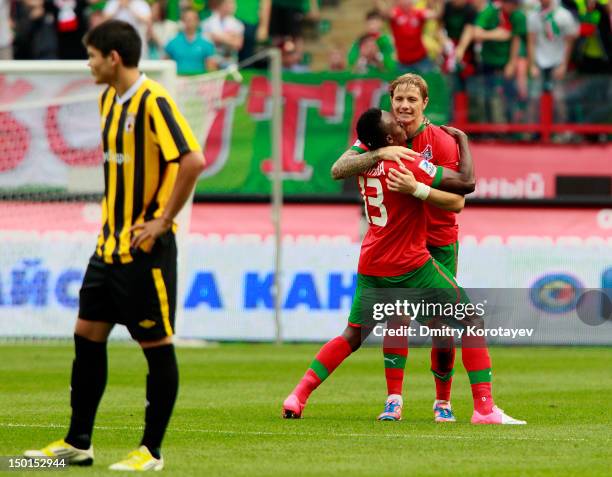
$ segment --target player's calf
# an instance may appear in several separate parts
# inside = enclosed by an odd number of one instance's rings
[[[285,418],[298,418],[302,416],[302,412],[310,395],[353,351],[351,343],[342,335],[331,340],[323,346],[317,354],[299,383],[285,400],[283,404],[282,416]]]

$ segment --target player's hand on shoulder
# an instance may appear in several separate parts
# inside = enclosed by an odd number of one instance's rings
[[[402,165],[402,160],[413,161],[417,158],[421,158],[421,154],[406,147],[402,146],[387,146],[377,150],[376,152],[379,160],[393,161],[397,163],[398,165]]]
[[[457,141],[463,140],[467,140],[468,138],[467,134],[463,131],[457,128],[449,126],[443,125],[439,127]]]
[[[400,164],[399,169],[391,168],[390,167],[386,181],[387,186],[390,191],[411,194],[416,190],[417,184],[416,178],[412,172],[402,164]]]
[[[146,251],[150,251],[156,239],[161,235],[169,230],[172,226],[172,220],[161,217],[142,223],[131,226],[130,233],[132,237],[130,246],[133,248],[142,248]]]

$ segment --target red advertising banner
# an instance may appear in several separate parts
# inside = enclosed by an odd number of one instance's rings
[[[461,242],[466,240],[482,242],[523,244],[540,243],[575,245],[587,243],[600,244],[604,242],[612,246],[612,209],[602,209],[592,208],[586,209],[572,208],[568,209],[550,208],[520,208],[468,207],[458,217]]]
[[[557,195],[556,186],[556,178],[562,176],[603,176],[612,179],[612,144],[579,146],[575,145],[565,145],[561,146],[481,144],[471,143],[477,181],[476,192],[470,197],[510,199],[532,199],[553,198]]]
[[[576,245],[594,242],[612,244],[612,209],[586,209],[468,207],[458,217],[461,241],[496,243],[542,243]],[[33,203],[3,202],[3,212],[0,216],[0,232],[24,231],[51,232],[80,232],[95,233],[99,230],[100,208],[98,204],[86,203]],[[343,239],[352,242],[359,242],[361,229],[361,207],[356,205],[307,205],[287,204],[283,210],[283,232],[286,237]],[[269,205],[255,204],[195,204],[192,209],[190,232],[203,235],[217,235],[222,239],[235,235],[250,235],[264,239],[271,236],[274,232],[271,220],[271,210]]]

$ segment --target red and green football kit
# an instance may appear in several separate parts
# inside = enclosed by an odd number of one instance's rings
[[[427,214],[427,248],[433,257],[455,275],[457,268],[458,236],[458,227],[455,213],[441,209],[425,202],[425,207]],[[407,146],[417,152],[421,153],[423,157],[435,165],[456,171],[459,171],[459,155],[457,145],[453,137],[443,131],[440,127],[427,123],[421,126],[414,137],[408,141]],[[358,140],[351,149],[361,153],[368,152],[367,146]]]
[[[427,247],[434,259],[443,265],[455,276],[457,272],[458,242],[458,227],[455,213],[441,209],[426,202],[425,206],[428,214],[427,237]],[[456,140],[437,126],[429,124],[423,126],[408,143],[408,147],[420,153],[431,162],[439,166],[455,171],[459,171],[459,155]]]
[[[466,295],[448,270],[431,257],[426,244],[430,239],[429,224],[432,211],[434,216],[431,238],[438,249],[447,252],[457,240],[457,227],[453,213],[438,214],[438,210],[411,196],[390,191],[385,180],[394,162],[382,161],[358,178],[361,193],[370,226],[362,244],[358,269],[358,281],[349,318],[349,326],[370,328],[376,324],[369,305],[384,300],[384,288],[418,288],[420,293],[431,289],[448,302],[468,302]],[[353,351],[345,336],[337,336],[322,347],[301,380],[283,404],[285,416],[288,411],[299,417],[309,396]],[[477,343],[463,343],[462,359],[470,380],[475,409],[483,416],[491,413],[494,405],[491,395],[491,364],[484,338],[479,338]],[[444,132],[430,125],[424,125],[412,142],[412,148],[455,169],[459,166],[457,148],[453,138],[442,136]],[[392,342],[385,336],[383,347],[388,395],[401,395],[408,345],[406,337]],[[443,168],[423,159],[404,162],[405,166],[412,171],[417,181],[436,187],[440,182]],[[432,370],[436,378],[437,399],[449,399],[452,370],[443,370],[432,361]],[[368,149],[358,141],[352,148],[362,153]],[[448,397],[441,397],[439,386],[448,392]],[[454,157],[454,166],[446,156]],[[432,350],[432,358],[435,353],[443,350]]]
[[[441,209],[425,202],[424,206],[427,213],[427,248],[433,259],[454,277],[457,273],[458,263],[458,227],[455,213]],[[407,143],[407,147],[419,153],[426,159],[438,166],[459,171],[459,155],[456,141],[439,127],[431,124],[427,121],[420,126],[415,135]],[[454,370],[455,346],[441,347],[438,342],[431,352],[432,365],[431,369],[435,379],[437,399],[446,401],[450,399],[450,394]],[[396,367],[402,368],[406,357],[401,357],[405,352],[401,346],[394,349],[392,353],[385,352],[385,368],[390,360],[400,364]],[[352,149],[362,153],[367,151],[367,146],[360,143],[355,143]],[[388,379],[388,388],[401,389],[401,385],[389,385],[390,379]],[[359,307],[368,305],[361,300]],[[398,372],[386,370],[390,374]],[[360,297],[363,290],[359,289]]]
[[[387,186],[386,179],[390,169],[397,169],[397,164],[389,161],[380,161],[378,165],[358,177],[359,188],[364,202],[366,216],[370,225],[361,247],[358,274],[386,277],[397,276],[418,268],[430,259],[430,255],[426,248],[427,230],[427,213],[422,201],[409,195],[390,191]],[[404,161],[405,166],[414,174],[416,180],[435,187],[440,182],[442,170],[424,159],[412,162]]]
[[[426,247],[427,231],[427,212],[422,201],[411,196],[389,190],[385,181],[390,169],[397,168],[394,162],[382,161],[368,171],[357,177],[364,204],[367,218],[370,225],[362,244],[358,268],[358,282],[348,323],[353,326],[370,326],[374,324],[370,312],[370,301],[377,299],[374,293],[368,293],[368,300],[363,299],[364,289],[396,288],[440,289],[453,289],[450,299],[457,301],[464,299],[463,293],[450,273],[432,259]],[[405,166],[414,174],[416,180],[435,187],[441,181],[442,169],[423,159],[413,161],[404,161]]]

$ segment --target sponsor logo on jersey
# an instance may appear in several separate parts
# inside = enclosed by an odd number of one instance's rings
[[[437,170],[436,166],[427,160],[423,160],[419,163],[418,167],[431,177],[434,177],[436,174],[436,170]]]
[[[105,162],[114,162],[120,165],[125,163],[129,163],[132,159],[129,154],[117,153],[106,151],[108,152],[104,152],[103,157]]]
[[[367,176],[372,176],[374,177],[386,175],[385,173],[383,160],[382,162],[381,160],[377,165],[368,170],[365,174]]]

